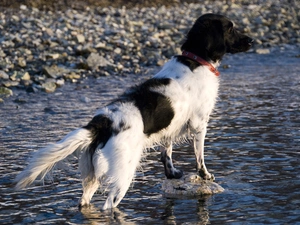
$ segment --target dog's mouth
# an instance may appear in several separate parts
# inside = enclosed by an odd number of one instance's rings
[[[247,37],[248,38],[245,38],[239,41],[239,43],[233,44],[235,45],[229,47],[228,52],[232,54],[238,53],[241,52],[245,52],[249,50],[252,46],[254,42],[255,41],[251,38]]]

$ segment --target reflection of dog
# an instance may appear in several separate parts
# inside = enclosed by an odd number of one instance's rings
[[[182,46],[183,54],[174,57],[151,79],[138,86],[131,88],[117,99],[98,112],[94,118],[85,126],[70,133],[61,141],[50,145],[35,153],[26,169],[16,177],[17,189],[23,188],[30,184],[38,177],[43,178],[53,167],[57,163],[76,151],[82,151],[79,164],[83,181],[83,194],[79,204],[81,206],[88,205],[93,195],[100,185],[107,185],[109,192],[103,209],[116,207],[127,192],[141,158],[144,149],[157,145],[161,146],[161,157],[165,170],[166,177],[170,179],[182,177],[182,172],[174,168],[172,162],[172,142],[188,138],[193,138],[198,172],[205,179],[213,179],[213,175],[208,172],[204,163],[204,140],[209,116],[213,109],[217,98],[219,82],[216,67],[225,53],[234,53],[247,51],[251,46],[253,40],[234,29],[233,23],[223,16],[211,14],[200,16],[189,32]]]

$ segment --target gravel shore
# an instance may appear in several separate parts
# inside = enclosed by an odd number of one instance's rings
[[[81,9],[51,10],[45,11],[21,5],[18,10],[4,8],[0,13],[0,101],[6,96],[13,95],[14,88],[21,88],[29,92],[36,92],[40,91],[53,92],[66,82],[80,82],[80,80],[90,76],[101,76],[143,74],[155,66],[160,66],[173,55],[180,54],[180,47],[186,33],[193,23],[200,15],[210,12],[226,15],[235,22],[236,26],[242,31],[255,39],[255,47],[250,51],[256,54],[270,54],[275,47],[285,48],[289,46],[300,47],[300,5],[293,1],[268,0],[264,1],[205,1],[201,3],[183,3],[172,6],[148,7],[85,7]]]

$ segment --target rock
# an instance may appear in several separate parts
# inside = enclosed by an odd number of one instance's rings
[[[78,34],[76,37],[78,43],[84,43],[85,42],[85,38],[82,34]]]
[[[4,87],[0,87],[0,96],[7,96],[5,97],[12,96],[13,95],[13,91],[8,88]]]
[[[80,99],[81,102],[85,103],[89,103],[91,101],[90,98],[86,97],[87,96],[82,96]]]
[[[56,87],[56,86],[55,82],[50,81],[48,82],[47,82],[43,84],[42,85],[43,90],[47,93],[51,93],[55,91]]]
[[[29,81],[30,79],[30,74],[27,72],[25,72],[21,78],[21,79],[25,81]]]
[[[26,60],[25,59],[21,57],[22,58],[18,58],[18,65],[21,67],[26,67]]]
[[[169,195],[186,196],[194,196],[209,195],[223,192],[224,190],[221,186],[214,182],[210,181],[203,180],[200,176],[191,173],[189,174],[185,175],[180,179],[165,179],[162,184],[162,189],[164,193]]]
[[[29,93],[34,93],[38,92],[38,89],[37,88],[33,86],[30,86],[26,88],[26,92]]]
[[[56,85],[59,87],[63,86],[65,84],[65,80],[63,79],[57,79],[56,81]]]
[[[270,54],[270,49],[266,49],[258,48],[260,49],[256,49],[256,53],[259,54]]]
[[[117,48],[113,50],[115,51],[114,52],[117,54],[121,54],[122,51],[121,48]]]
[[[80,74],[76,74],[75,72],[72,72],[63,76],[67,79],[72,79],[70,80],[75,79],[80,79],[81,75],[80,77]]]
[[[62,75],[67,73],[71,71],[65,68],[56,66],[57,65],[53,65],[51,66],[45,66],[43,69],[44,74],[48,76],[46,77],[52,78],[56,78]]]
[[[92,70],[98,70],[99,67],[105,67],[111,64],[110,63],[108,60],[107,60],[102,56],[101,56],[97,53],[91,53],[87,59],[87,63],[88,67]]]
[[[9,75],[5,72],[6,71],[0,70],[0,79],[4,79],[5,80],[9,79]]]
[[[15,71],[13,75],[10,76],[10,79],[13,81],[28,80],[30,80],[30,76],[28,72],[25,72],[25,73],[21,71]]]

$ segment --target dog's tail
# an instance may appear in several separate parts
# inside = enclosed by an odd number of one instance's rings
[[[60,141],[56,143],[49,145],[33,154],[33,156],[30,160],[27,168],[18,175],[15,180],[16,184],[16,189],[18,190],[24,188],[28,186],[32,183],[38,178],[43,180],[45,176],[55,165],[55,164],[64,159],[76,151],[87,151],[92,141],[91,134],[88,129],[81,128],[71,132]]]

